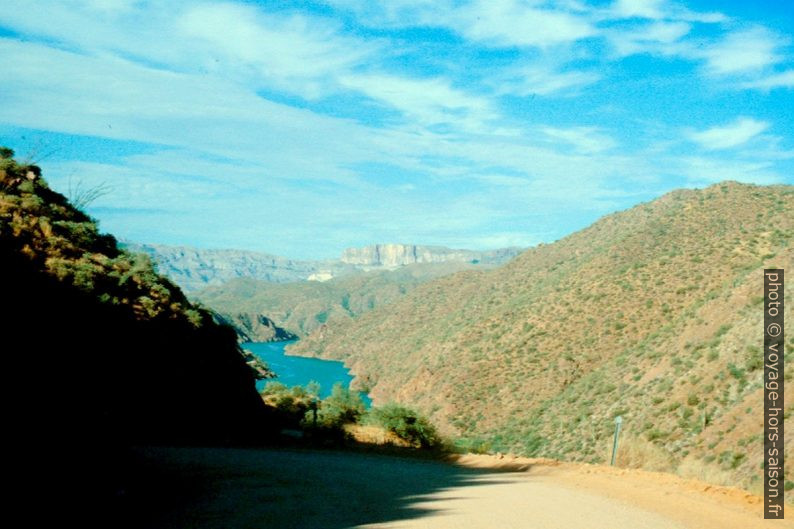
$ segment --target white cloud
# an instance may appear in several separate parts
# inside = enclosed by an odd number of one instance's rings
[[[615,16],[626,18],[630,18],[635,17],[653,19],[663,18],[663,10],[664,0],[617,0],[613,6],[613,12]]]
[[[561,71],[541,65],[529,65],[508,70],[491,82],[498,93],[525,96],[534,94],[541,95],[546,95],[575,92],[575,90],[594,83],[601,79],[602,75],[594,71]]]
[[[465,36],[471,40],[502,46],[522,46],[543,47],[574,42],[595,35],[596,31],[588,19],[576,13],[557,9],[544,9],[517,0],[481,0],[453,13],[449,19],[453,26]]]
[[[183,70],[186,65],[195,65],[195,54],[190,52],[175,36],[173,25],[174,17],[181,11],[181,2],[175,1],[166,9],[153,9],[145,3],[117,1],[107,3],[102,1],[62,3],[38,0],[20,0],[15,3],[15,9],[0,9],[0,24],[25,34],[44,38],[55,47],[92,55],[107,53],[147,60],[160,65],[179,65]]]
[[[480,130],[484,122],[497,117],[488,99],[471,95],[451,87],[449,82],[443,79],[415,79],[385,75],[354,75],[344,77],[339,81],[347,88],[359,91],[371,98],[377,100],[397,109],[404,115],[414,119],[424,125],[450,123],[462,130]]]
[[[355,139],[373,135],[371,131],[348,120],[326,117],[304,110],[268,101],[259,97],[252,91],[229,80],[203,75],[174,73],[143,67],[114,57],[88,57],[35,44],[0,39],[0,59],[7,77],[2,87],[4,105],[0,105],[0,121],[23,127],[181,147],[261,164],[263,173],[285,178],[350,179],[351,173],[323,163],[332,154],[338,161],[358,159],[369,151]]]
[[[746,143],[766,130],[770,125],[768,122],[758,121],[751,118],[742,117],[730,124],[719,127],[715,127],[702,131],[689,134],[690,139],[707,149],[713,150],[726,149],[738,146]]]
[[[277,16],[264,13],[254,7],[235,4],[209,4],[190,9],[179,18],[177,26],[183,34],[201,40],[206,46],[205,51],[233,64],[216,66],[220,70],[245,71],[245,65],[255,70],[253,81],[272,87],[282,88],[305,97],[316,98],[338,89],[334,78],[341,73],[347,72],[371,58],[378,48],[375,44],[341,36],[334,25],[317,19],[299,15]]]
[[[103,55],[101,74],[85,72],[101,84],[117,76],[112,69],[119,67],[121,79],[134,68],[133,63],[118,59],[118,55],[157,66],[161,76],[172,71],[177,83],[187,75],[196,75],[194,87],[182,87],[189,93],[196,92],[198,86],[228,83],[236,96],[247,90],[250,98],[259,89],[281,91],[311,100],[343,93],[357,92],[400,112],[403,118],[416,120],[418,127],[446,123],[468,129],[480,128],[485,120],[496,117],[489,100],[454,88],[444,79],[419,79],[385,73],[369,73],[377,68],[380,52],[388,53],[377,39],[364,40],[342,35],[338,23],[316,17],[267,13],[250,5],[231,3],[203,4],[189,7],[177,2],[172,10],[155,10],[136,4],[137,12],[122,2],[124,9],[92,11],[86,5],[72,10],[57,5],[40,25],[30,14],[38,4],[30,2],[31,10],[0,13],[0,21],[22,30],[56,39],[91,56]],[[147,102],[144,112],[170,105],[172,90],[165,97]],[[221,89],[219,100],[205,106],[205,113],[222,106],[228,94]],[[99,19],[96,31],[82,31],[86,19]],[[120,94],[110,93],[102,101],[114,101]],[[142,98],[147,96],[133,88],[130,96]],[[161,80],[153,92],[170,83]],[[153,16],[145,23],[140,23],[151,10]],[[81,62],[74,55],[66,61]],[[173,113],[183,106],[177,101]],[[87,57],[84,64],[95,60]]]
[[[54,41],[57,47],[94,56],[105,54],[123,57],[164,70],[217,76],[245,83],[252,87],[277,89],[306,98],[314,98],[340,90],[334,76],[374,61],[382,46],[374,39],[364,40],[342,34],[339,23],[316,16],[268,13],[250,5],[229,2],[197,4],[175,1],[165,10],[146,3],[118,1],[118,5],[101,3],[72,5],[22,0],[22,9],[0,10],[0,24]],[[91,21],[91,31],[86,30],[87,19]],[[47,11],[46,18],[35,15]]]
[[[685,9],[682,9],[677,12],[676,17],[679,20],[691,22],[709,23],[710,24],[727,23],[732,19],[721,12],[710,12],[706,13],[700,12],[696,12]]]
[[[780,62],[782,57],[777,50],[787,42],[765,28],[756,27],[730,33],[721,40],[700,50],[693,51],[694,56],[706,59],[706,70],[709,74],[718,75],[740,74],[756,72]]]
[[[592,127],[578,127],[563,129],[564,128],[545,127],[541,131],[548,136],[555,139],[562,140],[571,145],[577,150],[583,153],[598,153],[615,147],[616,143],[614,139],[601,132],[598,128]]]
[[[678,42],[691,31],[691,25],[683,22],[653,22],[639,25],[630,29],[625,28],[605,30],[605,34],[619,56],[623,57],[643,53],[650,53],[668,56],[681,54],[683,49]]]
[[[771,90],[777,88],[794,88],[794,70],[788,70],[786,71],[770,75],[742,83],[741,87],[763,90]]]
[[[604,18],[614,18],[618,19],[639,18],[655,20],[679,21],[709,23],[718,23],[727,21],[728,17],[721,13],[715,12],[708,13],[691,11],[682,5],[664,0],[616,0],[605,13],[600,14]]]
[[[392,0],[388,2],[376,3],[366,0],[355,1],[339,0],[329,0],[338,8],[352,10],[363,23],[378,27],[440,27],[450,29],[470,40],[492,46],[523,47],[545,47],[570,43],[595,35],[597,31],[587,16],[587,9],[576,2],[556,2],[550,6],[546,3],[533,0],[475,0],[465,3],[442,0]]]

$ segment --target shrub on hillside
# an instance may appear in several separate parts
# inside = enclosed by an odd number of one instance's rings
[[[395,404],[389,404],[383,407],[371,409],[369,416],[371,421],[394,433],[399,437],[417,448],[432,448],[441,445],[441,440],[435,428],[428,420],[412,410]]]
[[[281,428],[300,428],[305,415],[310,408],[313,401],[317,398],[317,393],[312,391],[309,387],[297,386],[290,388],[279,382],[272,381],[267,383],[264,389],[261,393],[263,399],[266,404],[275,410],[276,414],[276,421]]]
[[[332,389],[331,395],[322,401],[319,406],[317,419],[320,426],[334,428],[341,428],[344,424],[356,423],[364,413],[366,408],[361,398],[357,392],[351,392],[349,388],[345,387],[340,383],[335,383]],[[312,420],[310,411],[306,418],[307,421]]]

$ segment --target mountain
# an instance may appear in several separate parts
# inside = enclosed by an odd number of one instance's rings
[[[395,244],[375,245],[362,248],[346,249],[339,260],[300,261],[263,253],[235,250],[200,249],[183,246],[126,243],[125,247],[131,251],[148,254],[158,266],[159,271],[170,278],[188,292],[222,284],[233,279],[248,278],[274,283],[286,283],[310,280],[322,281],[375,269],[391,269],[409,264],[450,262],[495,265],[506,262],[522,251],[516,247],[489,251],[454,250],[442,247]]]
[[[309,281],[284,284],[275,284],[248,278],[235,279],[219,286],[208,287],[193,294],[194,298],[218,313],[221,318],[235,328],[243,341],[276,341],[293,337],[303,337],[315,331],[347,321],[379,306],[393,302],[421,284],[436,278],[462,271],[490,266],[456,261],[419,264],[408,264],[392,270],[373,270],[331,279],[325,282]]]
[[[43,479],[58,495],[73,494],[84,504],[90,504],[88,494],[99,490],[112,496],[118,493],[121,460],[116,456],[127,445],[153,443],[235,443],[255,441],[267,434],[268,414],[255,388],[255,378],[269,375],[265,367],[239,349],[233,329],[215,323],[210,313],[192,304],[172,282],[156,274],[148,256],[123,252],[112,236],[100,233],[96,222],[47,185],[37,167],[16,163],[9,149],[0,149],[0,320],[3,329],[4,393],[7,405],[6,421],[9,440],[24,451],[25,478],[39,492]]]
[[[727,182],[699,190],[677,190],[653,201],[603,218],[591,226],[556,242],[531,248],[506,265],[490,271],[466,271],[420,285],[401,298],[340,325],[332,325],[290,346],[289,353],[343,360],[378,404],[394,400],[420,408],[448,433],[462,437],[462,443],[479,449],[596,462],[609,458],[615,417],[624,418],[620,457],[627,465],[662,470],[759,489],[760,481],[762,418],[762,270],[766,267],[793,268],[794,190],[791,186],[754,186]],[[786,414],[791,413],[794,394],[786,399]],[[790,367],[784,375],[789,380],[794,374]]]

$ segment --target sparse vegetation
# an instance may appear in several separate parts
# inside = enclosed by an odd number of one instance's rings
[[[278,382],[269,382],[261,394],[265,403],[276,412],[279,427],[302,430],[309,437],[324,439],[334,439],[340,442],[349,437],[350,426],[360,425],[367,429],[369,437],[373,438],[373,429],[382,431],[380,437],[384,443],[396,442],[405,447],[426,449],[439,448],[443,442],[433,426],[426,418],[414,411],[396,404],[392,404],[367,410],[358,393],[351,391],[339,383],[334,385],[330,395],[321,401],[318,397],[320,387],[314,382],[305,387],[301,386],[288,387]],[[383,433],[391,433],[391,437]]]
[[[436,430],[428,420],[417,413],[403,406],[395,404],[389,404],[379,408],[375,408],[370,412],[367,420],[392,432],[415,448],[432,448],[438,446],[441,440]]]
[[[220,286],[207,288],[195,293],[195,298],[219,312],[230,323],[239,329],[240,334],[265,341],[270,337],[257,334],[256,326],[251,324],[261,315],[273,321],[275,325],[299,337],[303,337],[324,326],[339,325],[376,308],[398,300],[421,284],[440,277],[473,268],[469,263],[447,262],[439,263],[416,264],[391,271],[376,271],[331,279],[325,282],[314,281],[279,284],[247,278],[233,280]]]
[[[611,443],[614,410],[628,409],[623,432],[665,453],[670,467],[706,475],[731,475],[733,482],[751,488],[761,454],[735,445],[752,429],[761,413],[760,401],[753,396],[759,390],[762,368],[757,335],[762,316],[758,292],[762,268],[794,263],[794,189],[790,186],[759,187],[726,182],[718,189],[675,191],[655,201],[604,218],[588,228],[549,245],[532,248],[502,268],[482,273],[464,272],[418,286],[401,299],[357,317],[354,321],[334,324],[290,347],[290,352],[349,361],[381,396],[410,395],[407,404],[427,414],[443,434],[469,440],[472,448],[588,461],[605,459],[603,447]],[[758,211],[776,210],[774,227]],[[715,453],[731,452],[730,457],[709,459]],[[794,369],[786,370],[785,379],[794,378]]]

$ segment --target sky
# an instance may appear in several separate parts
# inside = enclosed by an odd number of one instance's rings
[[[678,187],[700,188],[725,180],[761,184],[794,183],[794,17],[785,2],[628,0],[588,1],[482,0],[352,0],[211,2],[126,0],[46,1],[0,0],[0,144],[13,148],[19,158],[39,164],[52,187],[68,196],[100,186],[106,191],[87,209],[103,229],[127,241],[255,250],[302,259],[338,257],[343,248],[393,242],[485,249],[552,242],[606,215],[650,200]]]

